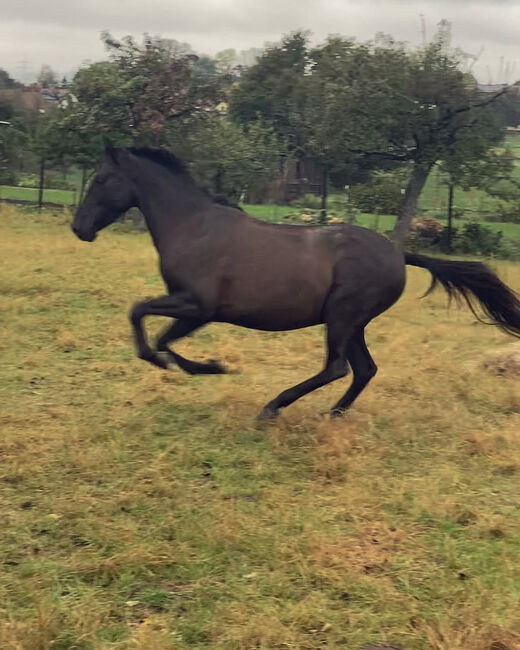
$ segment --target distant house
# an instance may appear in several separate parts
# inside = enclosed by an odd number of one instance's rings
[[[16,111],[24,110],[33,111],[44,110],[47,106],[46,100],[42,97],[38,89],[31,86],[19,88],[0,90],[0,103],[11,106]]]
[[[5,89],[0,90],[0,104],[9,105],[16,111],[24,110],[31,111],[45,111],[51,105],[55,105],[63,99],[68,93],[68,89],[54,88],[43,88],[37,84],[33,84],[22,87]]]
[[[56,104],[60,102],[68,93],[68,89],[60,88],[40,88],[40,94],[45,101],[52,104]]]

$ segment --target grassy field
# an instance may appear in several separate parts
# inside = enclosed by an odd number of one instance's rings
[[[24,201],[38,203],[38,189],[21,187],[5,186],[0,186],[0,199],[7,199],[19,201]],[[74,204],[75,197],[75,193],[67,190],[45,189],[43,193],[43,201],[53,203],[70,206]]]
[[[430,280],[422,270],[410,269],[407,290],[396,306],[369,326],[368,343],[381,370],[344,420],[332,422],[320,415],[345,389],[348,378],[296,402],[269,428],[254,429],[252,417],[272,395],[316,372],[324,358],[321,329],[269,334],[214,324],[178,346],[194,359],[218,358],[238,372],[220,377],[189,377],[176,371],[162,372],[134,358],[126,312],[133,301],[162,292],[154,251],[147,236],[110,228],[93,244],[80,243],[69,232],[67,215],[32,215],[1,206],[0,338],[0,506],[3,526],[0,535],[0,649],[7,650],[142,650],[358,649],[368,642],[392,641],[407,650],[514,650],[520,648],[520,381],[483,372],[480,362],[487,353],[512,343],[496,329],[477,324],[468,311],[448,311],[443,293],[419,301]],[[497,269],[510,285],[520,290],[520,267],[503,263]]]
[[[284,206],[272,204],[264,205],[245,205],[244,209],[250,214],[257,217],[274,223],[282,221],[284,215],[291,212],[291,209]],[[396,217],[392,215],[378,215],[362,213],[356,217],[356,224],[382,232],[392,230]],[[492,231],[502,231],[505,238],[516,238],[520,239],[520,223],[498,222],[480,222]],[[453,221],[455,228],[462,228],[467,220],[455,219]]]

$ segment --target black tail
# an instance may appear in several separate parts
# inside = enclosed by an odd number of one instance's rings
[[[411,265],[427,269],[432,275],[433,279],[430,287],[425,295],[429,294],[439,283],[443,286],[450,298],[464,298],[473,313],[479,321],[484,322],[477,312],[475,303],[478,302],[486,315],[491,319],[491,324],[499,326],[503,330],[512,335],[520,338],[520,301],[514,291],[506,285],[491,271],[483,264],[479,262],[463,262],[446,260],[413,254],[405,254],[406,265]]]

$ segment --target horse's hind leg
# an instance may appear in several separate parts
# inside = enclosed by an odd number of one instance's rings
[[[188,335],[192,332],[204,326],[207,322],[200,320],[186,318],[182,318],[177,320],[171,325],[161,332],[157,340],[156,347],[159,354],[165,354],[166,358],[177,364],[181,369],[189,374],[222,374],[226,373],[226,368],[216,361],[212,360],[205,363],[191,361],[183,357],[169,348],[168,344],[180,339]]]
[[[347,344],[353,330],[351,325],[346,325],[344,320],[332,320],[327,323],[327,342],[328,352],[324,370],[307,380],[295,386],[284,391],[266,405],[256,419],[262,420],[271,419],[277,415],[279,409],[287,406],[308,393],[346,375],[348,370],[347,357]]]
[[[347,410],[377,372],[377,367],[370,354],[365,343],[364,332],[364,327],[357,330],[349,341],[347,347],[347,358],[353,372],[353,377],[352,384],[344,395],[331,410],[331,416],[335,417],[341,415]]]

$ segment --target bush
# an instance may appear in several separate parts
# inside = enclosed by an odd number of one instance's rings
[[[18,174],[17,181],[17,185],[21,187],[37,188],[39,184],[39,178],[37,174],[31,173],[23,172]]]
[[[73,191],[77,189],[75,184],[62,178],[62,174],[47,170],[45,176],[45,180],[44,187],[48,189],[55,189]],[[17,185],[20,187],[35,188],[39,188],[39,173],[20,172],[17,177]]]
[[[356,224],[360,211],[349,198],[345,193],[337,193],[328,195],[327,208],[328,216],[332,218],[336,218],[351,224]]]
[[[504,239],[501,243],[498,255],[500,258],[505,259],[516,261],[520,261],[520,241],[511,239]]]
[[[321,208],[321,197],[313,194],[305,194],[305,195],[297,199],[293,202],[294,207],[299,208],[303,210],[317,210]]]
[[[58,177],[54,176],[46,179],[45,186],[47,188],[57,189],[64,190],[73,191],[77,189],[75,184]]]
[[[453,239],[452,250],[466,254],[473,254],[486,256],[497,255],[500,251],[503,236],[502,232],[495,232],[488,228],[477,223],[468,223],[463,226],[461,231],[456,233],[456,235]]]
[[[395,178],[389,175],[379,175],[369,183],[352,186],[350,189],[349,197],[354,206],[363,212],[377,212],[385,214],[398,214],[402,203],[401,189]]]
[[[407,244],[408,248],[415,250],[434,247],[439,247],[444,229],[443,224],[432,218],[417,218],[412,221],[411,227],[407,239]]]
[[[452,228],[451,239],[451,247],[449,247],[449,232],[447,227],[433,219],[416,219],[412,222],[412,226],[407,241],[407,246],[409,250],[432,249],[444,252],[484,256],[495,256],[507,259],[520,259],[520,244],[513,240],[504,240],[502,232],[496,232],[478,223],[466,223],[460,228]]]
[[[518,223],[520,222],[520,206],[515,202],[508,202],[503,200],[499,200],[497,205],[496,214],[487,218],[491,221],[507,222]]]
[[[12,169],[9,167],[8,162],[0,157],[0,185],[14,185],[16,182],[16,176]]]
[[[429,239],[435,239],[440,236],[444,228],[443,224],[435,219],[431,218],[417,218],[412,221],[411,230],[417,233],[421,237]]]

